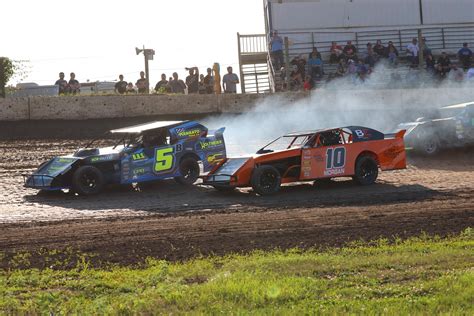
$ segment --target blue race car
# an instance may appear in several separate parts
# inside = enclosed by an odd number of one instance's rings
[[[42,190],[59,190],[68,189],[81,195],[91,195],[99,193],[108,184],[130,184],[169,178],[173,178],[180,184],[192,184],[199,178],[201,161],[203,172],[208,172],[218,163],[227,157],[223,135],[225,127],[215,131],[210,131],[204,126],[194,121],[157,121],[144,124],[113,130],[109,133],[120,136],[115,145],[110,147],[100,148],[92,147],[93,142],[71,155],[56,157],[44,163],[32,174],[24,175],[24,187],[34,188]]]

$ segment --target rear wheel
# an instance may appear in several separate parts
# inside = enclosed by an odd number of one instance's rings
[[[268,165],[264,165],[254,169],[251,179],[251,185],[255,192],[261,195],[269,195],[277,193],[279,191],[281,183],[281,176],[278,170],[272,166]]]
[[[182,176],[176,177],[175,176],[175,181],[181,184],[186,185],[190,185],[194,183],[198,179],[200,172],[200,170],[198,162],[195,158],[190,157],[183,159],[180,163],[179,168],[181,175]]]
[[[355,170],[355,174],[353,178],[358,184],[363,185],[368,185],[373,184],[376,180],[378,176],[378,165],[376,161],[373,157],[366,155],[368,156],[362,156],[357,159],[356,164]]]
[[[428,137],[420,141],[419,145],[417,147],[417,151],[424,155],[428,156],[432,156],[438,153],[440,149],[439,142],[438,138],[437,137],[433,135],[432,137]]]
[[[74,173],[72,178],[73,190],[81,195],[92,195],[100,193],[105,185],[105,181],[102,172],[94,166],[82,166],[77,169]]]

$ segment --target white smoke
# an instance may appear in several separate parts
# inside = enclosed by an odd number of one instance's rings
[[[336,79],[311,92],[309,96],[293,102],[289,101],[287,97],[277,94],[266,97],[249,111],[243,114],[235,115],[226,114],[206,119],[205,123],[211,128],[226,127],[225,135],[229,155],[238,155],[254,153],[258,149],[275,138],[289,132],[355,125],[359,125],[377,129],[383,132],[393,132],[399,123],[414,120],[418,117],[442,106],[474,100],[474,82],[465,81],[461,83],[446,79],[441,83],[433,79],[427,74],[422,74],[417,70],[407,69],[392,69],[381,62],[365,82],[349,77]]]

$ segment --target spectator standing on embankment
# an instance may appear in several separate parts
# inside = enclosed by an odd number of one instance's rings
[[[65,76],[63,72],[60,72],[59,75],[59,79],[54,84],[59,86],[59,95],[64,94],[68,92],[68,82],[64,79],[64,75]]]
[[[70,92],[71,93],[75,95],[75,94],[80,93],[80,85],[79,81],[75,79],[75,74],[76,73],[72,72],[70,74],[70,79],[68,83],[69,88]]]
[[[140,79],[137,80],[136,85],[138,89],[138,93],[139,93],[143,94],[147,92],[147,79],[145,78],[145,74],[142,70],[140,73]]]
[[[170,80],[168,84],[172,93],[183,94],[185,93],[186,85],[182,80],[178,78],[178,74],[175,72],[173,74],[173,80]]]
[[[166,79],[166,74],[163,73],[161,76],[161,80],[157,83],[155,87],[155,91],[158,93],[162,93],[166,92],[166,88],[168,84],[168,81]]]
[[[227,93],[236,93],[237,91],[236,86],[239,82],[239,79],[237,75],[232,72],[233,71],[232,67],[228,66],[227,69],[228,73],[223,77],[223,82],[224,92]]]
[[[121,94],[125,94],[127,91],[127,83],[128,82],[124,81],[124,77],[121,73],[121,75],[119,75],[119,80],[115,85],[115,92]]]
[[[186,84],[188,88],[188,94],[194,94],[199,92],[199,71],[198,67],[186,67],[185,69],[189,71],[189,75],[186,78]]]

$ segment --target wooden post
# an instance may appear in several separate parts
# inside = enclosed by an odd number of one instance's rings
[[[286,80],[287,90],[289,90],[290,74],[290,70],[289,51],[289,42],[288,37],[286,37],[284,38],[285,60],[285,64]]]
[[[241,93],[245,93],[245,79],[243,73],[242,66],[241,51],[240,34],[238,33],[237,32],[238,50],[239,67],[240,77],[241,89]]]
[[[4,79],[5,75],[4,64],[4,58],[2,57],[0,57],[0,97],[5,98],[6,96],[5,87],[6,83]]]

